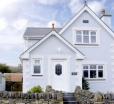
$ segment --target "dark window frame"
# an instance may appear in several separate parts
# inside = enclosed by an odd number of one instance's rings
[[[55,64],[55,74],[59,76],[62,74],[62,65],[61,64],[57,64],[56,66]]]
[[[83,20],[83,23],[89,23],[89,20]]]

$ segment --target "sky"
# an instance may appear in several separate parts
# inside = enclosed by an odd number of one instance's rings
[[[50,27],[52,23],[55,23],[55,26],[58,27],[62,27],[67,21],[71,20],[72,17],[82,8],[84,4],[84,0],[0,0],[0,63],[1,63],[9,65],[16,66],[21,63],[19,59],[19,55],[23,52],[24,48],[24,44],[23,35],[27,27]],[[102,9],[105,9],[112,14],[112,20],[114,21],[114,0],[87,0],[88,6],[97,14],[99,14]],[[112,23],[112,27],[114,27],[114,23],[113,21]]]

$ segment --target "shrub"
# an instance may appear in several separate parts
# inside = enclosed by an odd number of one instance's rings
[[[40,86],[36,86],[32,88],[27,92],[30,93],[39,93],[43,92],[42,88]]]
[[[87,81],[87,79],[86,81],[83,77],[82,80],[82,89],[85,90],[89,90],[90,88],[89,87],[89,83]]]

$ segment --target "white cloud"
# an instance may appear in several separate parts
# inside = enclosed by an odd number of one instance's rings
[[[8,6],[16,2],[18,0],[0,0],[0,9],[4,9]]]
[[[71,10],[71,11],[73,14],[79,11],[80,10],[82,5],[80,0],[71,0],[68,5]]]
[[[100,1],[96,0],[92,0],[91,2],[91,0],[87,2],[88,6],[96,13],[99,13],[104,7],[104,3],[107,1],[105,0],[98,0]],[[85,3],[80,0],[71,0],[69,4],[69,8],[70,8],[73,14],[74,14],[80,10],[84,4]]]
[[[94,2],[89,2],[88,5],[91,9],[97,13],[101,12],[102,9],[104,9],[104,3],[103,5],[104,0],[103,2],[97,1],[92,1]]]
[[[22,38],[22,37],[18,35],[14,35],[10,34],[10,35],[5,36],[7,35],[0,35],[0,44],[4,44],[17,45],[23,43]],[[1,47],[1,46],[0,45],[0,47]]]
[[[63,3],[67,0],[60,0],[62,1],[56,0],[37,0],[38,3],[46,5],[53,5],[59,3]]]
[[[6,12],[4,11],[14,10],[13,6],[14,7],[15,7],[17,3],[21,1],[22,0],[0,0],[0,14]]]
[[[15,21],[14,20],[13,27],[16,28],[18,30],[22,30],[23,29],[27,26],[28,20],[26,19],[19,19]]]
[[[5,18],[1,17],[0,20],[0,31],[4,29],[8,26],[8,24]]]
[[[37,0],[37,2],[42,4],[46,5],[49,4],[47,5],[52,5],[58,3],[58,0]]]

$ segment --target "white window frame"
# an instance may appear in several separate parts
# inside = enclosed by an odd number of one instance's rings
[[[32,66],[31,64],[32,68],[32,75],[43,75],[43,59],[41,58],[33,58],[32,61]],[[42,72],[38,73],[34,73],[34,70],[35,60],[39,60],[40,62],[40,69],[41,67],[40,71]]]
[[[83,73],[85,71],[83,70],[88,70],[88,78],[86,78],[84,79],[91,80],[101,80],[106,79],[106,64],[102,63],[83,63],[82,68]],[[90,70],[96,70],[96,78],[90,78]],[[103,70],[103,77],[102,78],[98,77],[98,72],[99,70]],[[97,68],[95,69],[90,69],[90,64],[91,65],[97,65]],[[85,65],[89,66],[89,68],[87,69],[83,69],[83,66]],[[98,65],[99,66],[102,65],[103,67],[103,69],[98,69]]]
[[[71,29],[73,30],[73,43],[76,45],[99,45],[100,43],[100,29],[96,28],[83,28],[79,27],[81,28],[75,28]],[[84,43],[83,40],[83,31],[85,30],[89,31],[89,39],[89,43]],[[78,44],[76,41],[76,31],[81,31],[82,35],[81,33],[82,39],[82,43],[79,42]],[[97,32],[96,33],[96,43],[91,43],[91,39],[90,41],[91,36],[90,33],[93,31]]]

